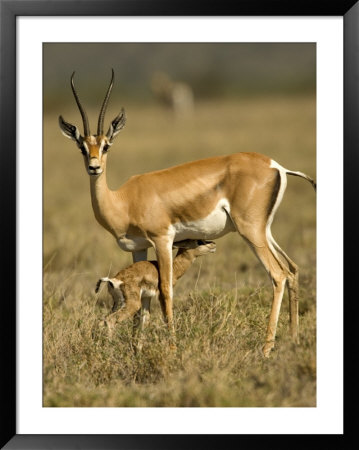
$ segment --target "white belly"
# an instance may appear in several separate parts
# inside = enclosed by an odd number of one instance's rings
[[[149,241],[142,237],[134,237],[126,236],[126,235],[118,239],[118,244],[122,250],[126,251],[133,252],[144,250],[148,248],[152,245]]]
[[[193,221],[183,222],[178,222],[170,226],[169,233],[174,236],[174,242],[189,239],[216,239],[230,232],[236,231],[232,221],[229,216],[230,209],[228,201],[225,198],[219,201],[214,209],[207,217]],[[142,237],[134,237],[126,235],[118,239],[118,244],[123,251],[135,252],[147,249],[152,245],[149,241]]]
[[[185,222],[178,222],[172,225],[172,232],[175,234],[174,241],[178,241],[188,239],[216,239],[230,232],[236,231],[232,221],[229,216],[229,212],[230,210],[228,201],[225,199],[221,199],[218,203],[215,208],[207,217],[193,221]]]

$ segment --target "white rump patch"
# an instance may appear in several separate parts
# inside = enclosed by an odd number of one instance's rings
[[[274,240],[272,236],[271,229],[271,225],[275,214],[283,198],[284,194],[287,184],[287,177],[286,175],[287,169],[286,169],[273,160],[271,160],[270,167],[278,170],[280,177],[280,186],[279,191],[271,212],[268,218],[266,229],[266,235],[268,244],[272,252],[278,257],[277,252],[273,245]]]
[[[281,172],[287,172],[287,169],[286,169],[275,161],[271,159],[270,168],[274,168],[277,169]]]

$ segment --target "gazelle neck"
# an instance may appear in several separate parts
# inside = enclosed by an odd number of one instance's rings
[[[114,235],[116,239],[122,230],[118,230],[114,225],[114,218],[116,215],[118,223],[118,214],[123,208],[122,202],[117,197],[115,191],[110,190],[107,184],[106,171],[106,166],[104,166],[103,171],[100,175],[90,176],[90,184],[91,200],[94,213],[96,220],[113,235]]]
[[[173,285],[176,283],[179,278],[181,278],[191,265],[196,257],[193,252],[189,250],[179,249],[179,250],[173,262]]]

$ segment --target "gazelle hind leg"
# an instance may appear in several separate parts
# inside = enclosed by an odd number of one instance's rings
[[[266,270],[272,282],[273,290],[273,297],[271,310],[267,330],[266,341],[263,347],[263,353],[265,357],[269,356],[271,350],[274,346],[278,320],[286,282],[288,277],[288,270],[281,261],[267,238],[266,230],[264,226],[259,227],[245,226],[240,227],[235,218],[232,218],[239,232],[246,240]]]
[[[274,239],[270,231],[269,233],[269,239],[274,247],[283,257],[287,263],[289,268],[290,272],[297,273],[298,271],[298,267],[291,259],[283,250]]]
[[[270,352],[274,345],[276,333],[280,310],[288,274],[285,269],[270,248],[267,242],[263,247],[257,247],[253,246],[253,250],[266,269],[271,279],[273,288],[273,297],[271,310],[267,330],[266,341],[262,351],[265,357],[269,356]]]
[[[295,343],[299,343],[299,307],[298,284],[298,280],[299,276],[298,267],[281,248],[276,242],[269,231],[267,235],[267,236],[276,250],[277,250],[287,263],[288,265],[289,271],[287,279],[287,284],[289,300],[289,310],[291,333],[292,338]]]
[[[298,286],[298,271],[296,274],[290,273],[287,280],[288,287],[289,303],[290,324],[291,328],[291,335],[294,342],[298,344],[299,342],[299,331],[298,333],[299,325],[299,309]]]

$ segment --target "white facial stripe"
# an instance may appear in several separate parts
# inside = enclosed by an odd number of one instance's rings
[[[99,150],[99,159],[101,158],[103,151],[103,149],[105,145],[105,141],[104,138],[101,142],[101,144]]]
[[[89,155],[89,150],[86,142],[84,140],[83,142],[83,146],[88,155]]]
[[[99,158],[97,159],[101,159],[102,153],[103,155],[103,150],[105,146],[107,143],[105,139],[104,138],[101,142],[99,149]],[[89,153],[88,143],[85,141],[83,141],[82,144],[83,147],[89,156],[90,151]],[[90,141],[88,142],[92,145],[96,145],[96,141],[94,137],[91,136],[89,137]],[[91,137],[93,139],[90,139]]]
[[[92,145],[96,145],[97,142],[95,137],[93,136],[89,136],[88,139],[90,144]]]

